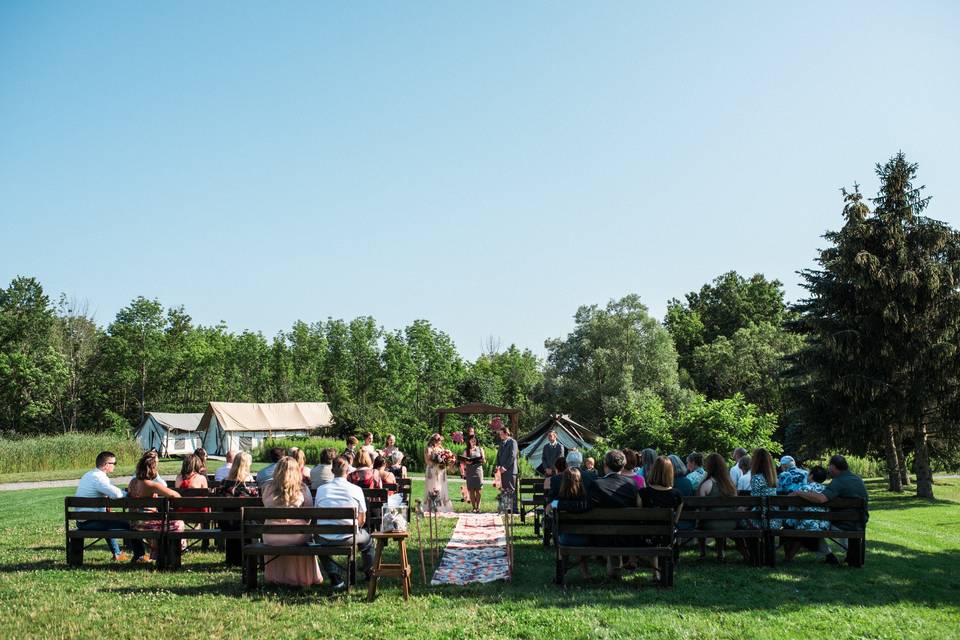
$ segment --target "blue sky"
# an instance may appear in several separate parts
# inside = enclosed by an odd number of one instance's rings
[[[934,198],[928,214],[960,227],[960,116],[960,4],[954,2],[668,3],[460,3],[48,2],[8,0],[0,4],[0,282],[20,274],[38,277],[48,292],[86,298],[101,325],[138,294],[185,307],[197,322],[274,334],[296,321],[371,315],[390,330],[424,317],[451,335],[464,355],[475,358],[489,335],[543,353],[543,340],[568,333],[576,307],[636,292],[661,319],[667,303],[730,269],[782,279],[791,300],[800,296],[795,271],[812,265],[823,231],[840,225],[840,187],[859,181],[869,195],[877,190],[872,166],[903,149]]]

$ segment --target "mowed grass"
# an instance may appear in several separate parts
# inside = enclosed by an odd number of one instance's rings
[[[930,502],[880,492],[879,483],[870,483],[873,497],[866,567],[860,570],[819,565],[812,554],[801,555],[794,564],[773,569],[745,567],[731,550],[723,565],[685,552],[672,591],[649,586],[649,573],[638,573],[618,582],[605,581],[601,565],[591,567],[595,577],[586,584],[571,570],[566,592],[552,585],[554,555],[534,538],[531,523],[518,527],[514,581],[464,587],[423,586],[415,535],[410,558],[414,565],[414,599],[404,604],[395,581],[384,580],[376,603],[366,604],[364,584],[349,596],[332,594],[326,585],[308,590],[264,588],[248,594],[241,588],[239,570],[225,568],[216,552],[188,552],[183,572],[168,573],[112,564],[102,543],[88,551],[84,569],[67,569],[64,556],[62,504],[70,488],[0,492],[0,638],[271,638],[531,638],[697,638],[960,638],[960,480],[943,480],[936,487],[940,499]],[[449,536],[455,520],[442,520],[443,537]],[[493,490],[488,487],[486,507],[492,507]],[[423,493],[418,481],[414,494]]]

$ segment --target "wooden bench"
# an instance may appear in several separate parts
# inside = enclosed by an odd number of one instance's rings
[[[682,498],[682,505],[677,516],[677,537],[678,545],[676,559],[679,560],[679,548],[684,541],[695,540],[717,539],[717,549],[718,559],[722,557],[724,548],[724,540],[728,538],[744,540],[750,553],[750,561],[753,566],[760,566],[763,558],[764,528],[744,529],[737,528],[740,521],[749,517],[762,520],[760,511],[763,506],[763,498],[742,496],[732,497],[699,497],[689,496]],[[705,528],[705,524],[712,521],[724,521],[726,525],[722,530],[713,530]],[[693,522],[693,528],[685,529],[679,525],[684,522]],[[757,513],[751,513],[755,508]]]
[[[520,478],[518,482],[518,494],[520,506],[519,511],[521,523],[525,523],[526,516],[532,513],[534,520],[534,530],[535,536],[540,537],[541,520],[545,504],[545,497],[544,480],[537,478]]]
[[[178,520],[184,522],[185,528],[183,532],[169,531],[166,537],[166,566],[171,569],[180,569],[182,562],[182,540],[223,541],[241,539],[240,528],[241,509],[245,507],[257,507],[263,505],[260,497],[182,497],[167,499],[167,515],[169,520]],[[195,509],[205,509],[205,511],[192,511]]]
[[[160,520],[165,524],[166,512],[165,498],[90,498],[67,496],[64,501],[65,511],[65,544],[67,565],[75,567],[83,565],[84,550],[100,539],[136,539],[155,540],[162,550],[165,533],[163,526],[157,531],[146,531],[132,530],[136,522]],[[131,530],[88,530],[70,527],[71,520],[76,521],[94,520],[126,522]],[[158,568],[165,568],[162,552],[158,560]],[[83,510],[90,508],[106,508],[108,511],[93,511]],[[84,544],[89,538],[94,541],[88,545]],[[149,509],[154,511],[143,511]]]
[[[767,499],[767,520],[768,524],[765,541],[765,558],[767,566],[776,566],[776,539],[779,535],[781,544],[791,540],[816,539],[848,539],[847,561],[850,566],[862,567],[865,562],[865,554],[867,511],[866,503],[861,498],[837,498],[822,504],[815,504],[797,496],[772,496]],[[841,530],[832,528],[812,531],[788,528],[776,529],[769,529],[769,520],[816,520],[829,522],[832,526],[843,522],[845,526],[850,526],[852,530]],[[827,511],[805,511],[801,509],[811,507],[826,507]]]
[[[371,533],[380,531],[382,519],[382,511],[387,502],[388,496],[388,489],[362,489],[365,499],[367,511],[364,528]]]
[[[565,561],[566,556],[603,556],[609,558],[624,556],[652,557],[657,559],[659,576],[658,585],[672,588],[674,580],[674,545],[675,517],[672,509],[629,507],[595,509],[582,513],[555,511],[556,561],[556,584],[563,587],[567,568]],[[584,545],[561,544],[560,539],[565,534],[586,536],[590,537],[590,544]]]
[[[356,581],[357,540],[356,535],[357,510],[352,508],[282,508],[246,507],[241,510],[241,537],[245,542],[242,549],[243,559],[243,584],[246,589],[254,589],[257,585],[259,568],[277,557],[288,556],[306,556],[321,557],[343,556],[347,558],[347,591]],[[351,536],[341,544],[320,544],[313,542],[296,545],[276,545],[264,544],[262,540],[264,534],[305,534],[311,536],[339,534],[347,534]],[[306,524],[267,523],[266,520],[283,520],[287,519],[306,520]],[[318,524],[316,520],[350,520],[348,524]]]

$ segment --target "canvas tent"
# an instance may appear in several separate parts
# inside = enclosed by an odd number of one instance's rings
[[[327,402],[250,403],[211,402],[200,420],[200,429],[203,433],[203,446],[209,454],[224,455],[231,449],[248,451],[260,445],[265,438],[301,435],[307,435],[315,429],[331,426],[334,420]]]
[[[593,448],[591,443],[596,442],[598,435],[590,430],[576,423],[567,414],[554,414],[549,416],[537,426],[534,430],[518,439],[518,445],[522,454],[534,469],[540,467],[542,448],[548,441],[548,435],[551,430],[556,431],[558,440],[567,450],[575,448],[582,452]]]
[[[192,454],[196,448],[201,446],[201,435],[197,430],[204,413],[172,413],[148,412],[134,435],[144,452],[154,447],[163,457]]]

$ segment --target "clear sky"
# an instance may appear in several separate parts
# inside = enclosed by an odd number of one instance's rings
[[[415,2],[60,2],[0,1],[0,278],[4,287],[15,274],[37,276],[49,293],[86,298],[101,325],[138,294],[185,307],[197,322],[274,334],[296,321],[371,315],[390,330],[424,317],[452,336],[465,357],[476,357],[489,335],[543,353],[543,340],[569,333],[576,307],[636,292],[660,319],[668,302],[731,269],[781,279],[791,300],[801,295],[795,271],[811,265],[823,231],[840,226],[840,187],[859,181],[870,196],[877,190],[872,166],[903,149],[934,197],[929,214],[960,228],[960,2]]]

